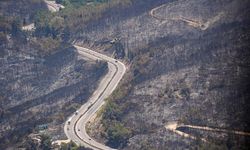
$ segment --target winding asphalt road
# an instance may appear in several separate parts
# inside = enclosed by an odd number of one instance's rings
[[[105,98],[107,98],[115,89],[125,73],[126,69],[125,65],[119,61],[105,55],[96,52],[89,49],[78,46],[75,46],[75,47],[83,57],[88,57],[89,59],[106,61],[108,63],[108,67],[109,71],[108,72],[100,82],[98,87],[88,101],[88,102],[81,106],[81,108],[67,120],[66,124],[65,122],[64,130],[67,137],[78,145],[83,145],[83,146],[91,148],[95,150],[108,150],[113,149],[102,144],[97,142],[88,135],[86,131],[86,125],[89,121],[94,118],[96,113],[101,107],[101,106],[105,104]]]
[[[102,80],[96,90],[90,98],[87,103],[81,106],[81,108],[73,115],[69,118],[65,124],[64,129],[65,133],[69,140],[59,141],[60,142],[69,142],[70,139],[76,143],[76,144],[91,148],[95,150],[111,150],[113,149],[102,144],[97,142],[88,135],[86,131],[86,125],[90,120],[94,118],[96,113],[105,102],[104,99],[108,97],[115,89],[125,73],[126,69],[125,65],[119,61],[105,55],[96,52],[89,49],[74,45],[79,50],[79,54],[90,59],[97,60],[102,60],[107,62],[109,70],[108,72]],[[166,130],[170,130],[182,136],[189,138],[196,139],[196,137],[178,130],[179,127],[183,127],[196,129],[217,132],[232,133],[246,136],[250,136],[250,133],[239,131],[227,130],[223,129],[206,127],[202,126],[184,125],[178,125],[175,121],[165,126]],[[196,27],[201,28],[201,30],[206,30],[209,26],[211,24],[217,21],[224,14],[219,14],[210,20],[213,21],[209,21],[203,24],[194,20],[189,19],[182,17],[172,18],[172,20],[180,20],[186,22],[190,25]],[[54,12],[59,11],[60,8],[65,8],[61,5],[59,5],[54,2],[49,1],[45,1],[50,11]],[[157,16],[155,12],[165,6],[165,4],[157,7],[153,9],[149,12],[149,15],[156,19],[160,21],[166,21],[166,19]],[[23,28],[25,30],[31,30],[33,25],[28,26]],[[207,142],[207,140],[202,138],[201,141]]]
[[[95,150],[111,150],[113,149],[102,144],[97,142],[88,135],[86,131],[86,125],[89,121],[95,117],[97,111],[105,104],[105,100],[115,89],[125,73],[126,69],[124,64],[117,60],[89,49],[85,48],[75,45],[75,47],[78,51],[81,56],[86,57],[93,60],[100,60],[108,62],[108,73],[104,76],[95,92],[93,94],[88,101],[88,102],[81,106],[81,108],[67,120],[64,127],[64,131],[69,140],[63,140],[55,141],[55,143],[69,142],[70,140],[74,142],[78,145],[82,145],[86,147],[91,148]],[[56,12],[60,10],[60,8],[64,8],[63,6],[55,3],[55,1],[49,1],[45,0],[48,7],[51,12]]]

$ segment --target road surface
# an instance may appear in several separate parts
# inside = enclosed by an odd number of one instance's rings
[[[75,46],[79,52],[79,54],[90,59],[97,60],[102,60],[107,62],[109,71],[108,72],[101,81],[98,87],[88,101],[88,102],[81,106],[81,108],[74,114],[69,118],[65,124],[64,129],[65,133],[67,137],[78,145],[83,145],[83,146],[91,148],[95,150],[108,150],[113,149],[102,144],[97,142],[88,135],[85,127],[88,122],[95,117],[96,112],[101,108],[101,106],[105,104],[105,98],[107,98],[115,89],[125,73],[126,69],[125,65],[119,61],[107,56],[88,49],[82,47],[76,46]]]
[[[83,146],[91,148],[95,150],[111,150],[113,149],[102,144],[97,142],[88,135],[85,127],[89,120],[93,118],[98,110],[105,104],[104,99],[108,97],[115,89],[125,73],[126,69],[125,65],[119,61],[107,56],[85,48],[75,45],[75,48],[78,50],[79,54],[90,59],[95,60],[102,60],[108,62],[108,72],[103,78],[98,87],[88,101],[88,102],[81,106],[81,108],[67,120],[64,127],[64,131],[69,140],[60,140],[53,142],[60,144],[63,142],[67,143],[71,140],[78,145],[83,145]],[[61,5],[57,5],[54,1],[45,1],[48,7],[51,12],[55,12],[60,10],[60,8],[65,8]]]

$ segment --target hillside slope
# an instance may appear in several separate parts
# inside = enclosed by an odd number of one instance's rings
[[[59,39],[48,36],[37,37],[29,32],[22,31],[19,21],[19,17],[36,15],[37,11],[30,11],[17,15],[16,12],[6,12],[17,7],[16,4],[26,5],[17,11],[22,13],[22,8],[28,7],[27,10],[33,10],[30,8],[35,7],[32,3],[38,1],[31,1],[27,4],[28,1],[18,1],[15,5],[13,1],[1,1],[7,8],[1,16],[0,29],[0,66],[1,70],[0,79],[0,120],[1,124],[0,129],[0,148],[5,149],[10,148],[14,149],[21,148],[28,148],[26,143],[30,144],[28,138],[30,133],[39,133],[39,131],[50,136],[54,140],[65,138],[63,131],[63,125],[67,117],[70,115],[85,102],[95,89],[100,79],[106,72],[107,68],[107,64],[103,62],[90,61],[86,58],[79,57],[78,51],[67,42],[63,42]],[[37,8],[45,10],[40,4]],[[41,126],[45,126],[45,129],[41,129]]]
[[[248,149],[250,142],[249,137],[194,129],[182,128],[178,129],[196,138],[185,138],[165,128],[166,125],[175,122],[179,124],[198,126],[206,126],[230,130],[250,132],[249,103],[250,50],[249,41],[250,37],[249,0],[226,0],[222,1],[190,0],[111,0],[102,3],[77,6],[67,6],[57,13],[41,12],[36,20],[36,31],[32,34],[20,31],[19,22],[8,20],[0,25],[1,54],[1,68],[0,86],[1,96],[1,142],[1,146],[17,142],[19,135],[23,136],[39,125],[50,125],[48,130],[54,138],[59,134],[63,137],[61,128],[64,121],[93,91],[100,78],[106,72],[106,63],[85,61],[79,58],[76,51],[70,46],[70,42],[79,44],[123,60],[129,69],[117,90],[107,100],[106,106],[102,108],[94,122],[89,124],[87,128],[88,133],[98,141],[115,148],[128,150],[155,149],[159,150],[172,149]],[[26,17],[25,13],[12,14],[6,10],[5,16],[11,16]],[[41,0],[33,0],[36,4],[40,5]],[[207,139],[207,143],[200,139]],[[14,5],[13,1],[9,4]]]
[[[4,0],[0,1],[0,15],[10,17],[16,18],[20,20],[23,25],[31,23],[33,19],[34,19],[37,12],[42,11],[47,9],[47,5],[45,4],[43,0],[17,0],[19,1],[13,0]]]
[[[247,16],[249,9],[249,1],[243,1],[239,2],[234,0],[208,2],[203,0],[195,1],[166,1],[166,4],[154,12],[164,20],[158,20],[149,13],[154,8],[149,8],[134,16],[128,13],[127,17],[107,17],[100,20],[99,24],[93,27],[97,30],[85,29],[78,39],[83,38],[94,47],[104,47],[111,53],[122,47],[126,58],[131,65],[130,70],[123,84],[110,100],[99,123],[92,125],[92,135],[101,141],[116,148],[133,149],[165,149],[166,145],[169,149],[202,147],[207,144],[190,139],[186,139],[165,130],[164,126],[173,121],[185,124],[200,125],[245,131],[250,131],[248,114],[249,106],[248,100],[249,96],[249,43],[249,20]],[[207,138],[215,145],[210,145],[221,149],[228,148],[246,149],[249,145],[249,138],[242,136],[209,133],[201,133],[201,131],[192,131],[191,134]],[[204,31],[185,20],[207,24],[208,26]],[[119,48],[106,42],[116,38],[120,40],[115,41],[120,44]],[[123,132],[116,133],[120,128],[125,128]]]

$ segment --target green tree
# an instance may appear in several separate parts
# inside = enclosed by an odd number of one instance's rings
[[[124,125],[118,122],[113,123],[110,127],[109,127],[107,131],[108,137],[108,145],[109,145],[116,148],[123,147],[127,144],[128,139],[131,137],[131,133],[132,133],[129,128],[124,127]]]
[[[119,121],[119,116],[121,116],[121,111],[119,107],[116,103],[109,101],[106,106],[104,114],[104,119],[110,119],[108,120],[118,119]]]
[[[42,135],[41,138],[41,143],[40,148],[43,150],[51,150],[52,148],[51,138],[47,135]]]

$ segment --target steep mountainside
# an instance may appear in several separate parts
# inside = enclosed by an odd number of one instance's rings
[[[130,63],[130,71],[120,88],[110,99],[99,125],[95,123],[92,135],[113,147],[125,147],[125,149],[164,149],[168,147],[172,149],[194,148],[198,146],[202,147],[207,144],[188,139],[184,139],[165,129],[165,125],[174,121],[184,124],[207,126],[230,129],[231,130],[250,131],[248,112],[250,107],[248,102],[249,96],[249,62],[249,41],[250,35],[248,14],[250,10],[248,1],[239,2],[234,0],[208,2],[204,0],[184,1],[170,1],[152,12],[150,7],[136,15],[128,17],[110,17],[102,18],[98,25],[94,26],[95,30],[84,29],[81,38],[85,38],[93,46],[100,46],[117,50],[116,44],[105,42],[117,38],[120,44]],[[209,145],[221,149],[234,148],[246,149],[249,145],[249,137],[223,134],[202,133],[198,130],[190,133],[199,137],[205,137],[215,145]],[[117,132],[120,128],[126,128],[121,132]],[[123,141],[128,140],[127,146]],[[203,24],[200,28],[197,24]]]
[[[47,7],[43,0],[5,0],[1,0],[0,3],[0,15],[17,18],[18,19],[20,20],[22,24],[26,24],[31,23],[33,19],[34,19],[37,12],[42,11],[47,9]]]
[[[107,63],[101,62],[91,61],[80,56],[74,47],[60,39],[49,36],[36,37],[29,32],[25,32],[21,30],[21,26],[18,22],[17,15],[12,13],[1,15],[0,30],[0,82],[0,120],[1,124],[0,129],[0,149],[23,147],[23,144],[30,133],[38,133],[39,130],[44,132],[50,136],[53,140],[65,138],[63,131],[63,125],[67,117],[70,115],[85,102],[95,89],[100,79],[106,73],[107,67]],[[7,7],[7,10],[17,8],[13,1],[3,2]],[[26,5],[26,1],[18,1],[18,4]],[[35,5],[30,4],[26,6],[30,9]],[[33,12],[27,12],[30,16]],[[44,131],[41,127],[47,128]],[[36,7],[42,8],[40,5]]]
[[[5,54],[1,59],[1,137],[10,140],[13,138],[18,138],[28,131],[29,132],[38,125],[45,124],[49,124],[49,130],[53,128],[57,130],[49,134],[60,134],[63,130],[61,124],[65,121],[67,116],[74,112],[90,95],[96,87],[96,84],[99,79],[105,72],[105,64],[96,64],[96,62],[87,62],[77,56],[77,52],[73,48],[59,49],[53,54],[43,57],[37,55],[37,48],[28,44],[29,45],[23,45],[18,51],[11,46],[5,49],[4,50]],[[59,126],[59,130],[55,128]]]
[[[98,141],[115,148],[133,150],[198,149],[248,149],[250,145],[250,137],[228,133],[213,132],[187,128],[179,128],[178,130],[187,133],[189,137],[184,137],[166,128],[168,124],[174,123],[223,129],[234,131],[250,132],[249,104],[250,50],[250,19],[248,15],[250,11],[250,0],[215,0],[211,1],[203,0],[108,0],[101,3],[91,3],[78,5],[64,4],[66,8],[55,13],[50,13],[45,10],[44,3],[40,0],[17,1],[0,1],[0,40],[1,44],[0,59],[1,72],[0,77],[1,127],[0,131],[1,149],[18,142],[15,146],[25,147],[19,138],[32,132],[40,125],[49,125],[46,131],[55,139],[63,136],[62,124],[70,114],[86,100],[95,88],[102,75],[106,73],[107,63],[86,61],[80,57],[70,43],[81,44],[106,54],[120,59],[126,63],[128,70],[122,82],[112,95],[107,99],[107,103],[98,114],[96,120],[87,125],[87,132]],[[24,32],[20,30],[20,25],[35,22],[36,32]],[[78,4],[80,0],[69,1]]]

